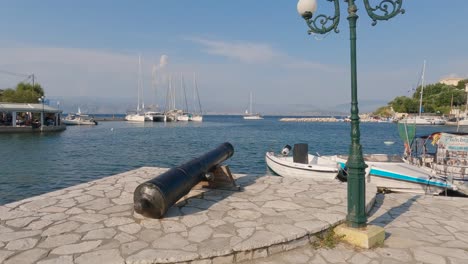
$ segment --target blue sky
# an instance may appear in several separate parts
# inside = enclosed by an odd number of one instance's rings
[[[324,110],[350,102],[349,67],[349,35],[345,1],[341,1],[340,34],[331,33],[325,36],[308,36],[306,24],[296,13],[296,1],[277,0],[197,1],[122,1],[118,0],[86,1],[31,1],[1,1],[0,16],[0,70],[24,73],[34,73],[44,87],[49,98],[61,98],[66,105],[67,98],[83,96],[123,102],[128,107],[136,104],[138,53],[142,56],[143,81],[146,105],[154,100],[151,84],[152,64],[157,65],[158,102],[163,105],[167,76],[184,76],[190,84],[194,72],[197,76],[202,101],[211,111],[243,112],[247,105],[250,91],[254,94],[254,107],[259,111],[269,111],[277,105],[282,105],[287,113],[288,105],[305,105]],[[358,23],[358,93],[360,102],[375,101],[389,101],[396,96],[408,95],[408,91],[418,80],[424,59],[427,61],[426,82],[431,83],[448,76],[468,78],[468,35],[464,34],[467,24],[468,0],[451,0],[443,3],[435,0],[404,0],[406,13],[372,27],[361,0],[357,0],[359,18]],[[0,87],[14,86],[19,78],[0,74]],[[332,5],[328,1],[318,0],[319,12],[329,12]],[[162,54],[168,57],[167,65],[159,65]]]

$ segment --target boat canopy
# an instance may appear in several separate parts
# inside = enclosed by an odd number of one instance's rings
[[[55,108],[52,107],[48,105],[37,103],[6,103],[0,103],[0,112],[33,112],[40,113],[38,112],[51,113],[62,113],[62,110]]]

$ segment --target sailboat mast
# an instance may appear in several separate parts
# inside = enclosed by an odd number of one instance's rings
[[[138,68],[137,83],[137,112],[141,111],[140,110],[140,75],[141,59],[141,55],[139,54]]]
[[[252,109],[252,92],[250,92],[250,98],[249,113],[252,114],[253,114]]]
[[[181,85],[183,89],[184,93],[185,107],[185,112],[188,112],[188,106],[186,92],[185,84],[183,75],[181,75]]]
[[[421,118],[422,106],[423,93],[424,87],[424,82],[425,72],[426,62],[424,59],[423,69],[421,79],[421,87],[420,98],[419,115]]]
[[[199,112],[200,110],[199,114],[202,115],[202,111],[201,104],[199,96],[199,93],[196,79],[195,72],[194,75],[194,87],[196,94],[198,102],[199,108]]]

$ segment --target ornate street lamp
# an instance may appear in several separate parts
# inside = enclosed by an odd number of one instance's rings
[[[41,128],[44,124],[44,109],[45,97],[44,95],[39,98],[38,99],[39,102],[42,102],[42,106],[41,121]]]
[[[351,76],[351,144],[349,152],[349,157],[346,165],[348,169],[348,181],[347,188],[348,196],[347,227],[356,228],[366,227],[367,218],[365,210],[365,171],[366,165],[364,162],[360,140],[359,117],[357,94],[356,44],[356,22],[358,18],[355,0],[345,0],[348,4],[348,17],[350,32]],[[317,8],[317,4],[316,0],[299,0],[297,7],[298,12],[306,21],[309,28],[308,33],[324,34],[332,31],[339,32],[338,27],[340,16],[339,0],[326,0],[334,3],[335,14],[331,16],[321,14],[317,15],[314,14]],[[372,25],[376,25],[377,20],[387,20],[395,16],[400,13],[404,14],[404,9],[401,9],[403,0],[381,0],[380,4],[373,7],[369,4],[369,0],[363,0],[364,5],[368,15],[373,20]]]

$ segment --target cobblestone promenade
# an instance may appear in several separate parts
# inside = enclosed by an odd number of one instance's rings
[[[304,247],[265,258],[256,260],[248,263],[262,264],[311,263],[323,264],[334,263],[374,264],[409,263],[456,264],[468,264],[468,198],[441,197],[407,194],[378,194],[376,204],[369,219],[370,223],[384,227],[386,232],[386,239],[383,247],[369,250],[358,250],[342,244],[333,249],[315,249],[309,245]]]
[[[318,181],[267,176],[236,175],[237,181],[242,187],[242,191],[198,190],[190,194],[191,198],[171,208],[164,220],[147,219],[133,212],[133,191],[138,184],[165,171],[160,168],[141,168],[139,169],[9,204],[0,207],[0,262],[9,264],[32,263],[48,264],[53,263],[67,264],[72,263],[199,263],[230,263],[265,257],[280,252],[308,245],[315,234],[343,221],[346,213],[346,185],[337,181]],[[375,197],[375,187],[368,185],[367,204],[371,204]]]

